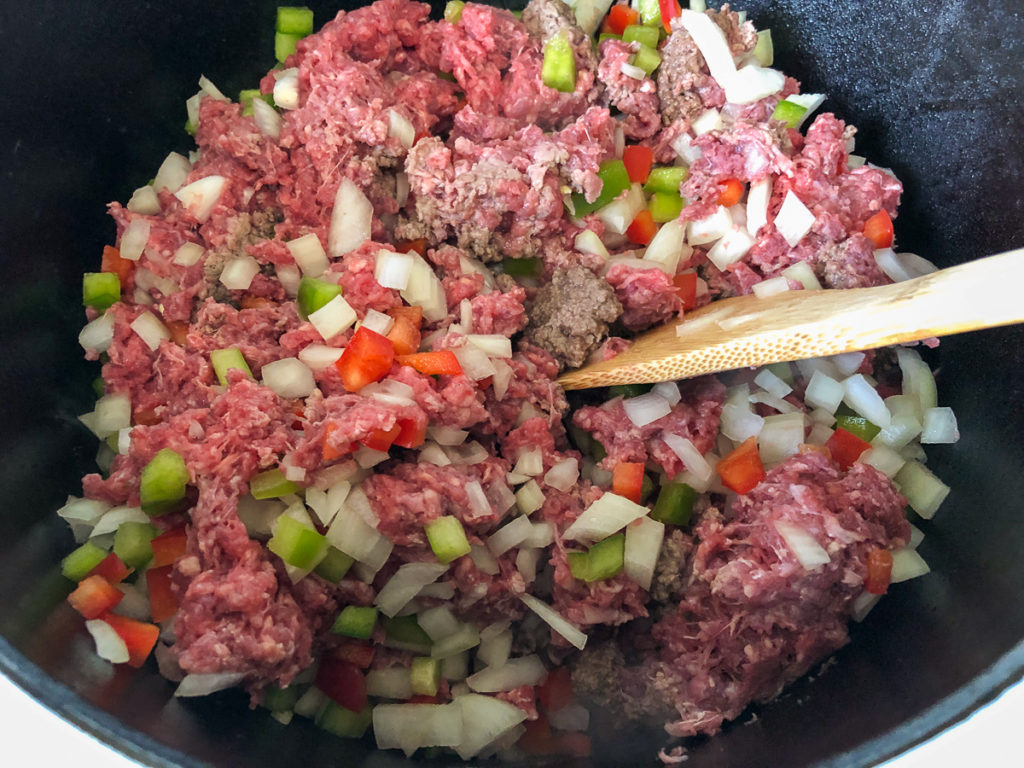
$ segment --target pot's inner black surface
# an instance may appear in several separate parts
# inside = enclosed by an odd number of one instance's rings
[[[146,181],[169,149],[187,150],[183,104],[203,72],[230,94],[250,85],[271,62],[273,3],[92,3],[73,10],[65,3],[17,1],[0,8],[0,51],[8,105],[0,119],[6,183],[0,189],[0,243],[5,289],[0,307],[6,354],[0,373],[4,458],[0,465],[0,560],[8,577],[0,583],[1,668],[58,710],[145,762],[261,766],[294,764],[387,766],[405,761],[332,738],[299,721],[286,729],[231,695],[186,704],[170,699],[173,687],[150,670],[113,669],[95,658],[81,623],[62,602],[66,589],[55,569],[72,538],[53,513],[88,470],[96,446],[73,417],[90,408],[90,381],[97,371],[82,361],[76,338],[82,319],[79,278],[114,235],[102,206]],[[1024,335],[1016,328],[946,339],[932,359],[939,366],[940,402],[955,407],[964,437],[957,446],[933,449],[929,465],[954,489],[920,547],[935,572],[894,590],[854,633],[854,641],[814,683],[802,682],[772,705],[758,708],[756,722],[732,726],[715,739],[694,744],[689,766],[869,764],[900,750],[1018,677],[1024,661],[1024,573],[1014,559],[1024,540],[1022,510]],[[1023,21],[1010,0],[982,13],[974,6],[871,2],[742,2],[758,26],[773,29],[778,66],[802,81],[805,91],[829,94],[825,107],[860,127],[857,151],[895,171],[906,186],[896,231],[902,247],[947,265],[1024,244],[1024,204],[1018,182],[1024,176]],[[646,732],[623,731],[612,713],[602,713],[592,765],[647,765],[663,738],[656,725]],[[319,24],[334,14],[329,4],[313,2]]]

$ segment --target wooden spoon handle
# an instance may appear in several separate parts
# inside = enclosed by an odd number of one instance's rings
[[[630,348],[614,358],[564,374],[558,381],[567,390],[619,384],[655,382],[686,378],[730,369],[844,353],[1009,324],[1024,322],[1024,249],[1017,249],[891,285],[857,289],[787,292],[763,299],[747,296],[715,302],[686,316],[681,323],[672,323],[639,336]]]

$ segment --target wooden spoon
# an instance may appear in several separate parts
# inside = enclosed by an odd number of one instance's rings
[[[557,380],[566,390],[625,384],[669,381],[738,368],[845,353],[986,328],[1024,322],[1024,249],[1017,249],[891,285],[843,290],[789,291],[763,299],[750,295],[714,302],[688,314],[682,319],[640,335],[629,348],[614,358],[565,373]]]

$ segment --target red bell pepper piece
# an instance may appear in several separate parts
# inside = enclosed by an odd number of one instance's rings
[[[697,281],[697,274],[693,271],[676,275],[673,279],[677,294],[680,298],[683,310],[693,309],[696,305]]]
[[[681,15],[681,8],[678,0],[658,0],[659,7],[662,23],[666,31],[670,34],[672,33],[671,24],[671,20]]]
[[[627,26],[640,23],[640,16],[639,12],[628,5],[613,5],[609,11],[605,21],[608,32],[621,36]]]
[[[150,540],[154,555],[151,567],[159,567],[171,565],[180,557],[186,553],[187,547],[187,535],[184,527],[178,527],[165,532]]]
[[[315,680],[315,686],[339,705],[354,712],[361,712],[367,704],[366,682],[363,673],[356,665],[333,656],[326,656],[321,660]]]
[[[182,321],[165,321],[165,325],[170,333],[172,341],[177,345],[183,347],[186,345],[187,337],[189,330],[189,323]],[[242,299],[243,308],[246,300]]]
[[[849,469],[862,453],[871,447],[870,444],[843,428],[837,428],[825,443],[833,459],[844,471]]]
[[[90,575],[81,581],[76,589],[68,595],[67,600],[76,611],[86,619],[95,619],[116,606],[123,599],[124,594],[101,575]]]
[[[893,563],[893,557],[889,549],[877,548],[869,552],[867,558],[867,576],[865,582],[865,588],[870,594],[884,595],[890,582]]]
[[[887,211],[883,209],[866,220],[863,233],[868,238],[873,241],[876,249],[888,248],[892,246],[894,237],[893,223]]]
[[[388,451],[401,431],[400,425],[396,423],[391,429],[387,430],[379,429],[375,430],[368,436],[361,441],[364,446],[373,450],[384,452]]]
[[[621,462],[614,467],[613,474],[613,493],[625,497],[638,504],[641,503],[644,466],[642,462]]]
[[[347,662],[361,669],[369,669],[372,664],[375,654],[375,646],[369,643],[356,640],[345,640],[330,653],[339,660]]]
[[[426,238],[417,238],[412,240],[401,240],[396,243],[396,251],[400,253],[414,252],[422,257],[426,257],[427,246],[427,242]],[[430,136],[427,132],[424,136]]]
[[[101,576],[112,584],[120,583],[134,570],[130,568],[112,551],[108,556],[90,571],[87,576],[97,575]]]
[[[743,182],[738,179],[730,178],[718,183],[719,188],[722,190],[718,199],[718,204],[725,207],[730,207],[738,203],[741,199],[745,190]]]
[[[160,629],[154,624],[139,621],[111,613],[107,613],[100,617],[111,626],[124,642],[129,652],[129,665],[136,668],[141,667],[153,649],[159,637]]]
[[[337,428],[336,422],[327,422],[325,429],[324,440],[322,448],[322,457],[324,461],[332,461],[337,459],[356,450],[359,445],[354,442],[350,442],[346,447],[338,448],[331,444],[330,436]]]
[[[631,242],[642,245],[648,245],[658,231],[658,225],[654,222],[653,217],[649,209],[644,209],[638,213],[626,231],[626,236]]]
[[[386,336],[392,343],[396,355],[414,354],[419,348],[421,337],[420,327],[422,320],[422,307],[406,307],[402,306],[389,310],[387,314],[394,319],[394,325]]]
[[[114,273],[118,275],[121,287],[123,293],[128,284],[129,280],[133,274],[136,263],[130,260],[121,258],[119,250],[112,246],[105,246],[102,254],[101,271]]]
[[[545,710],[549,712],[560,710],[571,702],[573,697],[573,692],[571,676],[567,667],[554,667],[537,687],[537,699]],[[642,469],[643,464],[638,464]]]
[[[151,568],[146,571],[146,576],[152,620],[156,623],[160,623],[173,616],[178,610],[178,600],[171,587],[171,573],[174,566],[168,565],[155,568]]]
[[[460,363],[452,351],[448,350],[409,354],[396,357],[396,361],[403,365],[407,365],[426,375],[457,375],[463,372]]]
[[[643,184],[647,182],[654,159],[654,153],[650,147],[641,145],[631,145],[624,148],[622,159],[631,182]]]
[[[423,418],[409,419],[404,419],[399,421],[400,430],[397,436],[394,440],[394,444],[402,447],[412,449],[421,446],[425,441],[426,436],[427,420],[425,414]]]
[[[741,494],[745,494],[754,488],[766,475],[758,450],[756,437],[750,437],[717,463],[716,469],[724,485],[735,492]]]
[[[344,351],[335,364],[341,376],[343,384],[348,391],[355,392],[369,384],[380,380],[389,372],[395,357],[394,347],[388,338],[362,326],[356,330]]]

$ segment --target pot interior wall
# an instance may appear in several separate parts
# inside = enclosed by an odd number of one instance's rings
[[[14,0],[0,9],[0,66],[6,75],[7,107],[0,119],[6,183],[0,189],[0,247],[5,287],[0,313],[6,352],[0,372],[4,458],[0,465],[0,562],[8,576],[0,584],[0,667],[50,706],[138,758],[155,764],[391,766],[405,761],[324,735],[302,721],[283,728],[233,695],[186,703],[168,699],[173,687],[150,670],[114,669],[96,659],[80,622],[62,601],[67,590],[55,566],[73,542],[53,513],[88,470],[96,447],[74,416],[89,409],[96,368],[84,362],[75,338],[82,321],[79,274],[96,266],[102,246],[114,237],[102,207],[147,181],[169,149],[188,150],[183,104],[203,72],[230,94],[251,86],[270,63],[274,3],[99,2],[82,5]],[[954,489],[920,547],[935,571],[929,577],[896,588],[854,632],[854,641],[814,683],[801,682],[772,705],[756,708],[757,719],[693,747],[690,766],[777,764],[866,764],[878,761],[950,722],[1018,677],[1024,665],[1024,572],[1014,561],[1024,542],[1022,515],[1024,335],[1018,328],[947,338],[930,357],[939,367],[940,401],[956,408],[963,437],[958,445],[932,450],[930,464]],[[825,107],[859,126],[857,151],[894,170],[906,186],[896,230],[901,246],[948,265],[1024,244],[1024,152],[1023,18],[1010,0],[981,14],[971,5],[897,1],[886,4],[819,0],[744,3],[758,27],[772,27],[779,67],[829,97]],[[608,713],[590,764],[645,765],[662,742],[660,729],[626,730]],[[312,3],[320,23],[333,13],[326,3]]]

